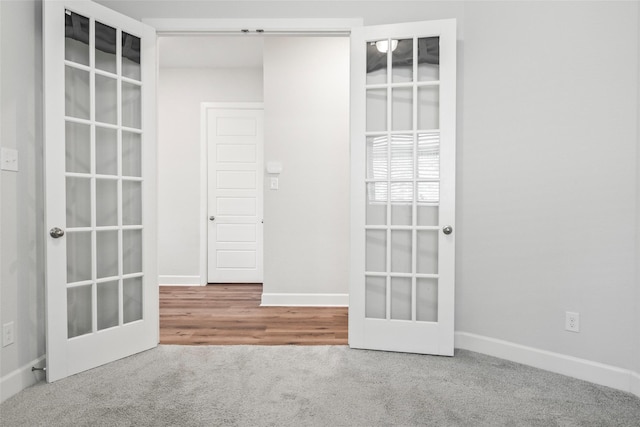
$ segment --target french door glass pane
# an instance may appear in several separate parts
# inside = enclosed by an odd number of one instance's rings
[[[439,167],[440,153],[439,139],[440,137],[439,132],[430,132],[426,133],[418,133],[418,158],[417,163],[418,167],[417,174],[417,179],[439,179],[440,175]]]
[[[413,66],[414,62],[413,53],[413,39],[401,39],[397,40],[392,40],[391,44],[392,50],[392,82],[394,83],[413,82]]]
[[[383,46],[386,41],[381,41],[380,43],[372,42],[367,43],[367,63],[366,84],[370,85],[375,84],[383,84],[387,83],[387,52],[377,47],[379,46]]]
[[[367,184],[366,198],[367,202],[366,209],[366,225],[386,225],[387,209],[387,192],[388,182],[376,182]]]
[[[117,175],[118,158],[117,147],[117,130],[110,128],[96,127],[96,173],[104,175]]]
[[[95,26],[95,64],[96,68],[102,70],[113,73],[117,73],[116,54],[116,29],[96,21]]]
[[[65,115],[71,117],[83,119],[90,119],[90,75],[88,71],[83,70],[68,66],[65,66]]]
[[[439,80],[439,37],[418,38],[418,81],[435,81]]]
[[[87,227],[91,226],[91,182],[90,178],[66,177],[66,228],[77,227]]]
[[[370,318],[377,318],[382,319],[386,318],[386,277],[379,277],[367,276],[365,282],[365,317]]]
[[[96,99],[95,106],[95,115],[96,121],[111,124],[117,124],[117,80],[106,76],[96,75],[95,78],[95,95]]]
[[[67,312],[68,338],[71,338],[87,334],[92,332],[92,285],[73,287],[67,289]]]
[[[142,272],[142,230],[123,230],[123,274],[137,273]]]
[[[394,88],[392,91],[392,130],[397,131],[411,130],[413,127],[413,88]]]
[[[407,135],[392,135],[391,140],[391,163],[390,161],[391,175],[391,179],[413,179],[414,172],[414,140],[413,135],[409,134]]]
[[[391,277],[391,309],[390,318],[396,320],[411,320],[412,316],[412,291],[411,278],[403,277]]]
[[[371,272],[386,272],[386,256],[387,234],[386,230],[366,230],[366,248],[365,246],[366,257],[365,270]]]
[[[426,86],[418,88],[418,129],[425,130],[439,129],[439,86]]]
[[[97,269],[97,279],[101,278],[117,276],[119,274],[118,257],[118,230],[112,230],[110,231],[99,231],[96,233]]]
[[[66,236],[67,272],[67,282],[70,283],[78,282],[92,279],[92,232],[67,232]]]
[[[431,205],[419,203],[417,205],[417,226],[437,226],[439,223],[439,206],[435,205]]]
[[[438,322],[438,279],[426,278],[418,278],[416,281],[416,319],[420,321]]]
[[[426,231],[417,231],[417,266],[416,271],[420,274],[438,274],[438,231],[434,230],[430,230]]]
[[[122,126],[139,129],[141,128],[141,87],[137,85],[124,82],[122,82]]]
[[[122,176],[142,177],[142,158],[141,135],[139,134],[123,131],[122,134]]]
[[[411,273],[412,265],[412,232],[409,230],[391,230],[391,272],[402,273]]]
[[[112,179],[96,179],[96,226],[114,226],[118,225],[118,208],[117,181]]]
[[[142,183],[138,181],[127,181],[125,179],[122,183],[122,217],[123,225],[142,225]]]
[[[391,225],[412,225],[413,199],[414,195],[413,192],[413,182],[391,182]]]
[[[385,131],[387,128],[387,89],[369,89],[366,93],[366,131]]]
[[[90,169],[91,165],[90,161],[91,145],[91,128],[89,125],[71,122],[65,122],[65,168],[66,172],[79,173],[91,173]]]
[[[143,319],[143,306],[142,302],[143,292],[143,277],[134,277],[136,278],[124,279],[123,282],[123,322],[128,323]]]
[[[124,32],[122,34],[122,76],[136,80],[141,80],[141,39],[128,33]]]
[[[102,330],[119,325],[119,299],[118,295],[119,291],[119,281],[116,280],[97,284],[97,326],[98,330]]]
[[[386,135],[381,136],[375,136],[367,137],[367,176],[366,174],[367,179],[386,180],[388,177],[388,139]]]
[[[76,63],[88,66],[90,58],[89,49],[89,28],[90,22],[88,18],[70,11],[65,11],[65,59]]]

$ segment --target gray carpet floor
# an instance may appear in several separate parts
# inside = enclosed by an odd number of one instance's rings
[[[133,356],[51,384],[40,383],[23,391],[0,405],[0,423],[2,427],[25,426],[478,426],[640,426],[640,399],[630,394],[514,363],[467,351],[457,351],[453,358],[355,350],[340,346],[161,346],[156,349]]]

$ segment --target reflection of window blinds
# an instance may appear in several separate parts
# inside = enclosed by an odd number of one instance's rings
[[[395,203],[412,203],[414,199],[413,181],[414,175],[413,137],[409,135],[391,135],[390,159],[388,163],[388,140],[386,135],[372,138],[367,145],[368,173],[369,178],[376,181],[381,180],[385,181],[370,183],[367,188],[369,202],[387,203],[390,184],[390,202]],[[439,201],[439,132],[434,132],[418,134],[417,165],[417,186],[416,190],[418,203],[422,205],[437,205]],[[392,183],[385,182],[389,176]],[[394,182],[394,181],[408,180],[405,182]]]

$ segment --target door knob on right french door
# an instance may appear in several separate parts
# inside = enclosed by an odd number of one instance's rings
[[[53,227],[50,231],[49,233],[51,237],[56,238],[60,238],[66,233],[61,228],[57,227]]]
[[[453,231],[453,227],[449,225],[445,226],[444,226],[442,230],[445,235],[450,235]]]
[[[215,216],[210,216],[209,219],[210,221],[214,221],[215,220]]]

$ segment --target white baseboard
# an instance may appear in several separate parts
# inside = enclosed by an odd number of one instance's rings
[[[31,368],[34,366],[41,366],[46,357],[45,355],[42,356],[11,372],[0,379],[0,404],[16,394],[30,386],[46,378],[42,371],[32,372]]]
[[[299,293],[262,293],[262,299],[261,306],[337,306],[344,307],[348,306],[349,302],[348,294],[305,294]]]
[[[552,352],[475,334],[463,332],[455,332],[455,347],[473,351],[504,359],[587,381],[640,395],[640,376],[630,370],[575,357]],[[633,384],[635,374],[635,392]]]
[[[159,286],[198,286],[202,285],[201,283],[200,276],[188,276],[166,275],[159,275]]]
[[[640,397],[640,373],[636,372],[632,372],[631,379],[631,392],[637,396]]]

